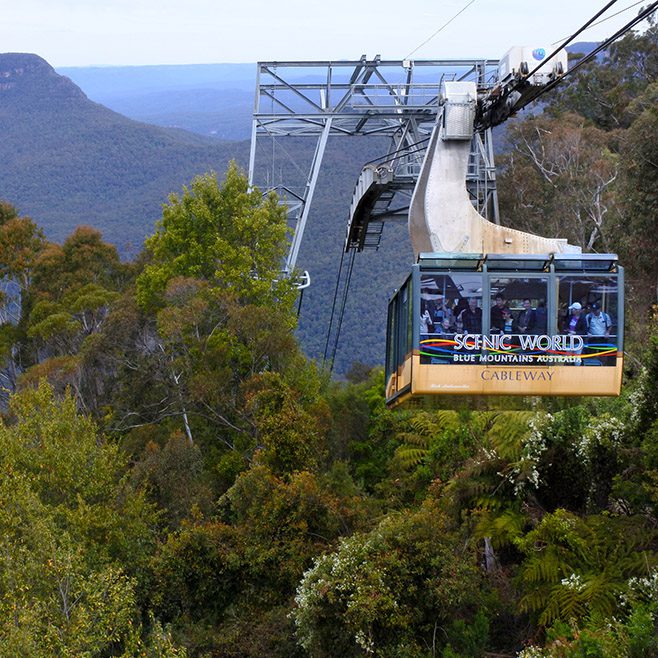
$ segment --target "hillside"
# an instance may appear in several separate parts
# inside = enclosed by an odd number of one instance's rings
[[[77,225],[83,223],[95,226],[126,255],[135,253],[161,213],[161,205],[171,191],[178,190],[195,175],[209,170],[224,171],[231,157],[244,163],[247,146],[223,143],[186,132],[159,128],[131,120],[89,100],[79,87],[66,78],[57,74],[48,63],[36,55],[22,54],[2,54],[0,58],[0,129],[4,138],[0,141],[0,196],[17,206],[20,212],[31,216],[44,227],[49,238],[60,241]]]

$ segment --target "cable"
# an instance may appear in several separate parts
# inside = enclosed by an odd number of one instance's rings
[[[636,6],[643,4],[646,0],[639,0],[639,1],[603,19],[592,24],[590,27],[594,27],[599,25],[623,13]],[[556,45],[561,42],[567,37],[564,37],[550,44],[552,46]]]
[[[423,145],[427,144],[431,137],[429,136],[418,141],[379,157],[365,163],[364,167],[375,164],[385,164],[393,161],[401,154],[402,156],[423,151]],[[418,145],[420,148],[412,150],[409,150]]]
[[[339,340],[343,322],[346,305],[352,274],[356,252],[354,249],[351,253],[350,262],[348,273],[342,300],[341,303],[341,307],[334,345],[330,362],[330,373],[334,372],[333,371]]]
[[[438,29],[428,38],[417,47],[413,50],[404,58],[405,60],[410,59],[411,56],[430,41],[446,27],[462,13],[471,5],[477,0],[470,0],[465,6],[444,24]]]
[[[512,113],[516,113],[539,98],[545,93],[549,92],[578,70],[582,66],[593,59],[597,54],[608,47],[655,11],[658,6],[658,0],[643,10],[635,17],[611,36],[601,43],[592,51],[581,59],[564,74],[525,98],[522,102],[513,104]],[[515,83],[506,89],[497,101],[496,106],[502,103],[532,74],[528,74],[524,79]],[[489,119],[485,122],[488,127],[500,124],[508,114],[501,118],[491,114],[492,109],[488,109]],[[581,28],[574,36],[580,33],[585,28]],[[595,15],[589,22],[596,18]],[[569,40],[574,39],[573,35]]]
[[[341,250],[341,256],[336,283],[329,324],[323,357],[323,366],[326,363],[329,349],[329,344],[332,331],[333,323],[335,312],[336,302],[338,297],[338,293],[342,276],[343,264],[344,260],[345,250]]]

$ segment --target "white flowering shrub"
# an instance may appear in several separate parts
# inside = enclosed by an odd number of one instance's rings
[[[397,603],[382,574],[373,563],[372,556],[377,550],[378,538],[375,534],[371,536],[358,535],[342,540],[338,550],[334,553],[317,558],[312,568],[305,573],[295,596],[296,609],[293,615],[300,644],[309,651],[313,650],[318,634],[317,622],[330,610],[341,616],[354,644],[368,654],[374,653],[374,644],[370,628],[379,616],[394,614]],[[321,635],[328,629],[321,629]]]
[[[516,496],[521,495],[528,485],[535,489],[540,485],[540,474],[539,467],[540,461],[547,449],[547,436],[550,430],[553,417],[549,414],[536,414],[528,421],[529,431],[521,445],[521,452],[519,460],[511,466],[508,477],[514,486],[514,492]]]
[[[585,431],[578,439],[575,445],[576,453],[584,465],[589,465],[595,453],[601,449],[613,451],[618,449],[622,445],[626,429],[624,423],[619,419],[608,414],[603,414],[599,416],[592,416],[590,423]]]
[[[517,658],[547,658],[547,654],[542,648],[535,646],[531,646],[524,648],[521,652],[517,653]]]
[[[658,606],[658,568],[655,567],[649,571],[648,576],[633,577],[628,580],[628,593],[627,597],[647,602]]]
[[[635,426],[639,425],[641,421],[641,412],[647,401],[647,397],[643,386],[639,386],[629,394],[628,399],[631,410],[630,420],[632,425]],[[646,369],[643,369],[639,378],[642,384],[647,377],[647,373]]]
[[[427,500],[419,511],[388,517],[372,532],[343,539],[335,553],[319,557],[305,574],[297,589],[295,609],[292,613],[299,643],[314,657],[387,656],[398,658],[415,658],[434,642],[444,646],[449,642],[451,619],[466,619],[475,614],[481,601],[481,580],[475,553],[464,549],[463,540],[453,536],[446,518],[434,501]],[[444,629],[440,637],[435,636],[437,623]],[[476,642],[486,642],[486,630],[481,636]]]

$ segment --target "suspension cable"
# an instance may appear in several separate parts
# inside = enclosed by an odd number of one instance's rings
[[[341,302],[339,318],[337,326],[336,335],[333,347],[330,363],[330,373],[333,372],[338,345],[344,317],[348,295],[351,281],[355,258],[356,253],[353,249],[350,255],[350,260],[346,282]]]
[[[471,5],[476,1],[474,0],[470,0],[465,6],[454,15],[445,23],[439,28],[429,37],[418,46],[409,53],[404,59],[406,60],[410,59],[411,56],[435,37],[462,13]]]
[[[377,164],[379,165],[386,164],[395,160],[399,155],[402,156],[415,153],[422,152],[425,146],[431,137],[427,136],[422,139],[384,155],[373,159],[365,163],[363,167],[370,165]],[[411,150],[414,147],[419,147]]]
[[[342,277],[343,265],[345,253],[345,249],[341,249],[341,255],[336,282],[331,311],[323,357],[323,367],[326,363],[329,351],[329,344],[332,331],[337,299],[340,286],[340,282]]]
[[[597,26],[629,10],[636,6],[643,4],[646,0],[640,0],[604,18],[597,22],[592,24],[591,27]],[[552,46],[556,45],[559,43],[563,42],[566,37],[564,37],[550,44]]]

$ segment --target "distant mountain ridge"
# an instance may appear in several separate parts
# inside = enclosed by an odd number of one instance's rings
[[[90,98],[131,118],[165,127],[177,127],[220,139],[235,140],[249,139],[256,78],[256,63],[248,64],[222,64],[98,67],[63,67],[58,69],[59,73],[68,77],[81,87]]]
[[[52,239],[61,240],[79,223],[95,225],[126,254],[140,249],[144,236],[152,232],[155,220],[161,216],[161,206],[170,192],[179,190],[196,175],[211,170],[224,171],[229,160],[235,158],[244,166],[249,145],[228,144],[189,132],[167,129],[136,122],[90,100],[72,81],[58,74],[47,62],[37,55],[9,53],[0,56],[0,197],[13,203],[21,213],[30,215],[43,226]]]
[[[20,53],[7,53],[0,56],[0,89],[3,106],[9,106],[28,101],[36,107],[45,104],[50,104],[58,100],[83,101],[86,97],[82,90],[59,75],[55,71],[45,60],[35,55]],[[38,85],[33,84],[35,80],[39,81]]]

